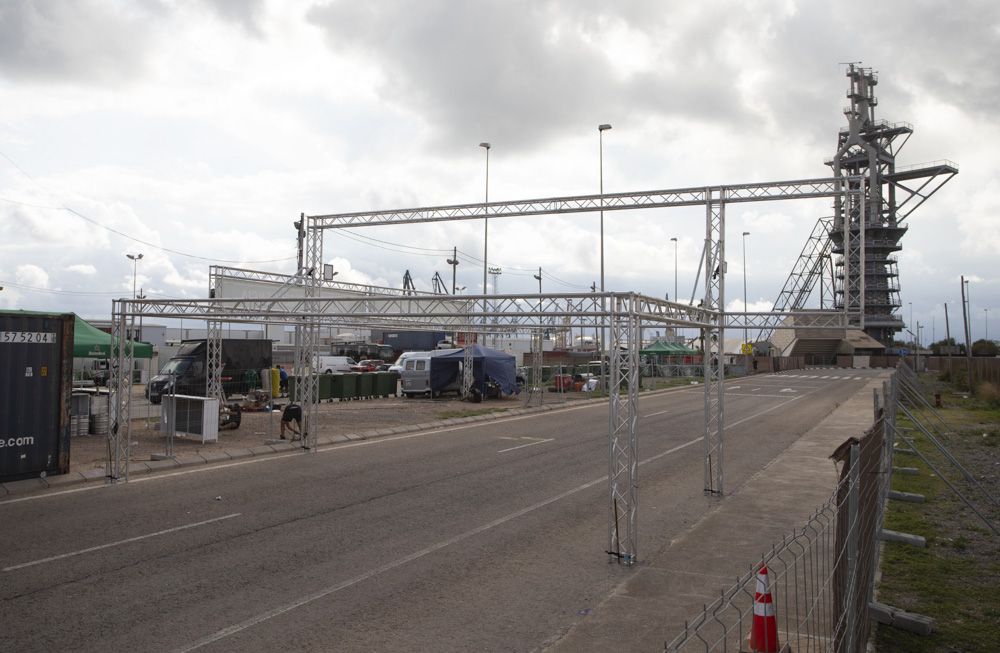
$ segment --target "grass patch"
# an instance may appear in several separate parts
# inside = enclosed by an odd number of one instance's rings
[[[926,638],[886,626],[876,627],[875,651],[897,653],[1000,651],[1000,541],[917,456],[896,452],[895,465],[919,468],[919,475],[893,475],[892,489],[923,494],[927,500],[923,505],[889,501],[885,528],[925,536],[928,546],[923,549],[897,543],[884,543],[877,601],[937,619],[937,630]],[[960,462],[973,473],[993,496],[997,495],[998,458],[995,445],[1000,438],[1000,413],[988,401],[972,398],[962,399],[938,381],[926,379],[922,394],[932,399],[934,392],[941,392],[946,405],[939,411],[949,426],[946,445]],[[974,493],[941,458],[918,428],[900,413],[898,424],[904,432],[967,497]],[[926,426],[937,422],[928,409],[913,411],[914,418]]]

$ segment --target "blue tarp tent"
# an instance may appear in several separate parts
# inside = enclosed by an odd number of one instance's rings
[[[490,380],[497,384],[504,394],[513,394],[517,391],[515,358],[511,355],[475,344],[472,349],[474,384],[485,398],[485,380]],[[460,374],[461,364],[464,359],[464,350],[459,350],[452,353],[431,358],[430,383],[433,392],[439,392],[453,385],[460,385]]]

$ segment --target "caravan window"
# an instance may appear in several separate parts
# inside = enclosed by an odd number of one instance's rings
[[[421,371],[426,369],[426,363],[427,361],[423,359],[416,361],[416,369],[417,371]]]
[[[414,369],[414,365],[415,361],[411,360],[407,360],[406,362],[405,360],[405,369],[409,371],[415,370]]]

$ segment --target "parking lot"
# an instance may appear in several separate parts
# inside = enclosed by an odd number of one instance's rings
[[[395,397],[365,400],[324,402],[319,405],[317,426],[321,435],[343,435],[430,422],[447,418],[523,407],[523,397],[490,400],[476,404],[464,402],[452,395],[434,399],[421,397],[409,399]],[[174,454],[179,455],[247,448],[264,444],[266,440],[279,437],[280,412],[243,412],[239,429],[220,431],[218,442],[206,443],[180,436],[174,439]],[[142,395],[143,386],[136,385],[133,391],[131,461],[148,461],[152,455],[165,453],[167,443],[165,435],[158,430],[160,405],[149,405]],[[70,452],[71,471],[78,472],[104,468],[107,460],[107,438],[102,435],[72,437]],[[570,393],[564,396],[579,399],[589,398],[587,393]],[[275,399],[276,407],[288,404],[288,398]],[[551,401],[560,400],[553,393]]]

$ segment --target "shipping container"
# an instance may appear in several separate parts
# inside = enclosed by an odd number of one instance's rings
[[[381,332],[381,340],[383,344],[391,346],[397,355],[407,351],[426,351],[435,349],[440,341],[447,339],[447,333],[439,331],[391,331],[387,330]],[[373,336],[377,335],[373,331]]]
[[[37,313],[21,311],[0,311],[0,481],[10,481],[53,474],[63,474],[69,471],[73,357],[74,315]]]

